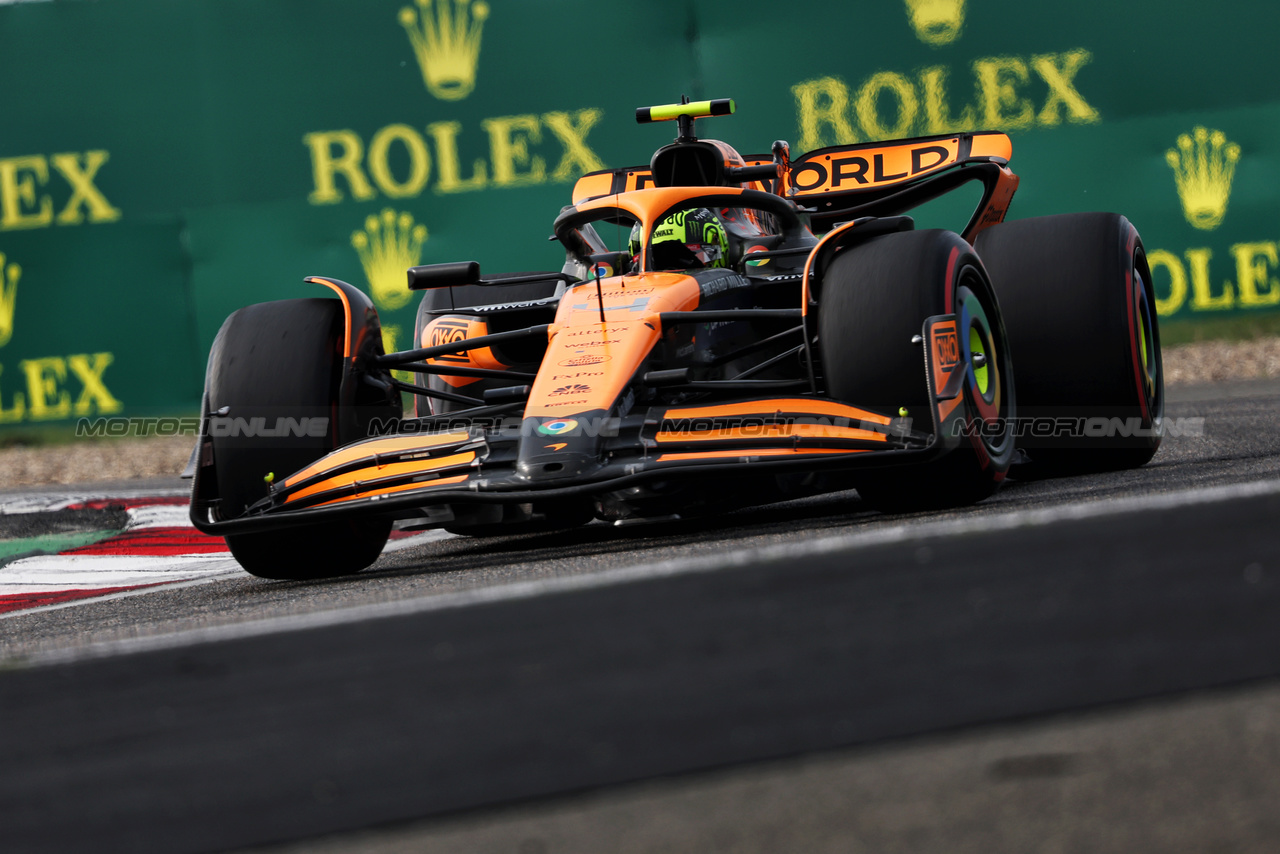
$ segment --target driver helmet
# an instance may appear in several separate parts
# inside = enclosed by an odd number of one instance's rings
[[[685,211],[679,211],[663,219],[655,226],[651,241],[654,270],[688,270],[726,266],[728,253],[728,243],[725,229],[714,212],[707,208],[695,208]],[[632,233],[632,254],[637,255],[639,251],[638,226]]]

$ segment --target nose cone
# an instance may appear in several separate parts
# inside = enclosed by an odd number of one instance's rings
[[[603,443],[611,431],[607,428],[606,411],[599,410],[567,418],[550,418],[530,417],[524,419],[516,468],[519,477],[533,483],[578,478],[589,475],[603,467]]]
[[[527,459],[520,459],[517,464],[517,472],[520,477],[533,483],[580,477],[592,473],[602,467],[599,459],[578,453],[552,453],[534,456]]]

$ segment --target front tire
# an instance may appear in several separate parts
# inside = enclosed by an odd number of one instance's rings
[[[217,511],[222,519],[235,518],[268,494],[270,481],[292,474],[335,448],[343,438],[338,435],[338,391],[341,367],[340,339],[344,328],[340,302],[329,299],[297,299],[258,304],[238,310],[223,323],[211,350],[207,387],[210,413],[227,419],[228,430],[210,430],[219,502]],[[234,558],[251,574],[270,579],[316,579],[354,573],[375,562],[390,533],[391,519],[367,518],[225,536]],[[318,429],[316,419],[325,419],[324,430]],[[284,435],[262,435],[263,429]]]
[[[860,496],[873,508],[891,512],[952,507],[975,503],[994,493],[1004,479],[1013,457],[1012,425],[1014,409],[1013,371],[1000,310],[981,262],[960,235],[939,229],[888,234],[842,250],[827,267],[819,299],[819,343],[828,392],[835,398],[882,413],[897,415],[903,409],[918,423],[932,424],[931,392],[925,371],[926,346],[914,341],[929,316],[956,314],[961,359],[970,368],[962,393],[966,424],[989,423],[993,429],[968,429],[956,448],[929,463],[861,470],[855,479]]]

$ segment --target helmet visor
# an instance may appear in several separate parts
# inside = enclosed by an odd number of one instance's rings
[[[652,245],[654,269],[665,270],[685,270],[721,266],[723,255],[721,247],[716,244],[691,243],[687,244],[674,241],[666,241]]]

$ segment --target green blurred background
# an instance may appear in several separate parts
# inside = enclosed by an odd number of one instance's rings
[[[1153,264],[1163,326],[1176,336],[1275,326],[1280,313],[1280,91],[1271,68],[1280,10],[1275,4],[1154,0],[1041,4],[971,0],[775,3],[729,0],[653,0],[601,3],[560,0],[58,0],[0,5],[0,431],[73,423],[82,416],[184,414],[197,409],[207,349],[226,314],[247,303],[327,292],[302,282],[303,275],[331,275],[370,290],[396,345],[410,347],[415,303],[404,286],[405,266],[475,258],[489,272],[558,268],[562,256],[545,239],[578,174],[595,169],[641,164],[675,132],[671,124],[636,126],[634,107],[691,98],[733,97],[738,114],[699,122],[699,134],[725,139],[744,153],[767,152],[774,139],[789,139],[794,156],[819,145],[985,128],[1006,130],[1014,140],[1013,168],[1023,179],[1009,218],[1093,209],[1125,212],[1142,233]]]

